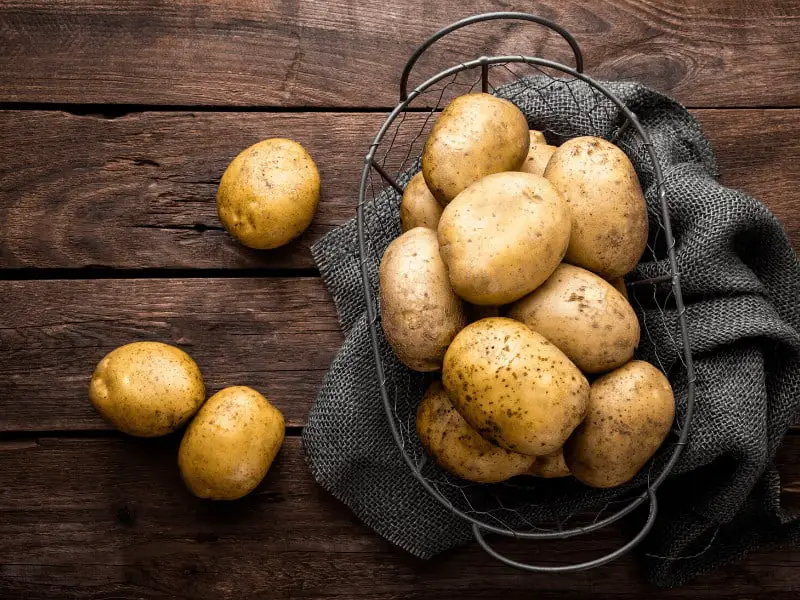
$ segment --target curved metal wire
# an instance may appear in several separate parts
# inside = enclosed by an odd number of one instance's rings
[[[362,174],[357,215],[357,228],[363,291],[366,303],[369,332],[379,384],[379,390],[392,434],[413,474],[428,492],[451,511],[472,524],[476,539],[489,554],[507,564],[530,571],[559,572],[582,570],[605,564],[627,553],[641,541],[653,525],[656,513],[655,492],[672,470],[686,444],[693,415],[695,390],[695,378],[690,348],[688,329],[675,254],[675,240],[672,234],[663,176],[652,142],[634,113],[603,85],[576,69],[542,58],[523,56],[483,57],[454,66],[435,75],[417,87],[391,112],[375,137],[365,158]],[[392,402],[386,384],[386,375],[381,356],[377,329],[378,317],[369,279],[367,242],[365,228],[364,205],[370,170],[376,168],[375,153],[391,125],[416,97],[443,79],[468,69],[508,63],[524,63],[556,70],[583,81],[601,93],[616,106],[626,119],[624,127],[632,126],[641,138],[652,163],[666,242],[672,292],[676,308],[687,378],[687,402],[679,438],[667,462],[658,477],[648,483],[647,488],[618,511],[589,525],[554,531],[519,531],[489,523],[459,509],[422,475],[421,468],[406,451],[402,437],[393,416]],[[554,567],[533,565],[518,562],[503,556],[489,546],[483,537],[484,532],[522,539],[565,539],[596,531],[627,516],[647,499],[651,501],[648,519],[638,534],[628,543],[606,556],[586,563]],[[466,24],[478,22],[480,15],[460,22]],[[435,40],[429,40],[420,48],[425,49]],[[455,29],[451,26],[442,30],[446,33]]]

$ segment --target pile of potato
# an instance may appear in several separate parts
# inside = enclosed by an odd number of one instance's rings
[[[429,387],[417,411],[417,433],[427,452],[446,470],[467,480],[484,483],[499,482],[518,475],[561,477],[571,475],[590,487],[612,487],[631,480],[665,440],[674,420],[674,397],[666,377],[649,363],[632,359],[640,337],[639,321],[627,298],[622,277],[637,265],[647,242],[647,210],[637,176],[627,156],[615,145],[596,137],[577,137],[553,148],[540,132],[529,131],[526,118],[512,102],[479,92],[455,98],[439,115],[424,146],[420,172],[406,186],[400,209],[403,234],[389,245],[380,264],[380,309],[385,336],[400,361],[415,371],[441,372],[441,379]]]

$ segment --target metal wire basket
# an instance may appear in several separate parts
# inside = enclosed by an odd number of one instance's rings
[[[687,439],[694,407],[694,378],[688,332],[663,177],[653,144],[634,113],[606,87],[583,72],[583,58],[578,43],[568,31],[545,19],[526,13],[500,12],[477,15],[454,23],[432,35],[413,53],[401,76],[400,101],[381,127],[367,153],[362,174],[357,217],[360,264],[378,387],[391,431],[410,470],[430,494],[450,510],[471,524],[474,537],[488,554],[511,566],[533,572],[566,572],[583,570],[609,563],[637,546],[653,527],[657,511],[656,492],[674,466]],[[538,480],[523,478],[500,484],[474,484],[455,477],[428,460],[415,433],[415,410],[431,377],[413,372],[399,364],[383,336],[380,320],[377,268],[387,244],[401,232],[397,212],[404,185],[420,169],[419,156],[435,115],[452,97],[478,88],[507,98],[521,105],[533,129],[541,129],[552,144],[580,135],[593,135],[611,140],[631,156],[648,200],[650,234],[645,254],[657,268],[646,277],[628,282],[632,303],[639,314],[644,340],[658,327],[670,328],[666,322],[643,319],[643,306],[674,306],[678,315],[678,330],[668,332],[680,350],[678,368],[683,369],[688,391],[669,439],[635,481],[614,490],[591,490],[572,480]],[[484,56],[444,69],[408,93],[408,78],[416,62],[434,42],[467,25],[499,19],[521,20],[536,23],[556,32],[568,43],[574,55],[575,68],[534,56]],[[553,566],[523,563],[501,554],[485,539],[487,533],[527,540],[565,539],[595,532],[625,517],[647,502],[647,518],[632,539],[614,551],[588,562]],[[646,358],[667,372],[656,347]]]

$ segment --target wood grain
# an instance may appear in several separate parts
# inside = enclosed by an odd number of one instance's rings
[[[643,582],[636,560],[629,556],[600,570],[566,576],[522,574],[490,559],[474,544],[428,562],[411,557],[374,534],[313,481],[305,464],[299,437],[288,438],[267,478],[253,494],[238,502],[217,504],[195,499],[182,486],[175,463],[178,436],[158,440],[50,438],[0,445],[0,480],[15,483],[0,488],[0,596],[6,598],[179,598],[211,600],[226,598],[368,598],[372,599],[473,598],[530,598],[531,590],[544,599],[589,595],[596,599],[656,597],[688,599],[717,598],[733,588],[739,598],[791,598],[800,592],[800,551],[794,548],[758,553],[678,590],[658,594]],[[506,552],[551,564],[583,560],[614,548],[625,538],[619,528],[576,540],[547,543],[500,544]],[[792,436],[780,451],[779,462],[784,479],[784,506],[799,509],[797,485],[800,480],[800,437]]]
[[[314,267],[308,247],[323,234],[354,215],[364,154],[385,117],[384,113],[265,113],[215,112],[175,113],[147,112],[111,119],[38,111],[0,111],[0,148],[9,149],[0,163],[0,268],[77,268],[93,266],[128,269],[268,268]],[[323,183],[323,199],[312,227],[296,241],[276,251],[253,251],[238,245],[222,229],[216,214],[215,198],[218,180],[230,159],[249,144],[270,136],[291,136],[306,146],[319,165]],[[800,174],[800,110],[696,110],[697,115],[718,153],[724,183],[752,194],[766,203],[783,221],[795,245],[800,244],[800,207],[795,196]],[[417,132],[426,115],[410,114],[395,143],[407,144]]]
[[[225,278],[217,279],[195,279],[10,281],[0,282],[3,311],[0,320],[0,431],[40,431],[70,429],[109,429],[91,407],[87,398],[88,381],[99,359],[117,346],[138,340],[155,340],[175,344],[187,351],[200,365],[209,394],[229,385],[248,385],[261,391],[283,411],[289,426],[301,425],[342,339],[333,303],[319,278]]]
[[[266,3],[247,0],[179,0],[175,2],[92,0],[53,3],[43,0],[4,0],[0,6],[0,98],[21,102],[119,103],[261,106],[392,106],[397,102],[400,71],[413,50],[430,34],[460,17],[495,10],[532,10],[569,28],[583,46],[588,72],[600,78],[643,80],[693,106],[800,105],[800,40],[796,34],[800,9],[796,1],[764,0],[754,5],[733,0],[655,0],[647,2],[632,0],[587,3],[576,0],[545,0],[530,6],[498,0],[467,0],[454,4],[410,0],[393,6],[378,0],[284,0]],[[443,68],[483,54],[533,54],[571,63],[571,56],[564,42],[534,25],[484,24],[440,43],[412,80],[420,82]]]

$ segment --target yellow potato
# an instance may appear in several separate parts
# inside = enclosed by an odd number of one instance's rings
[[[246,246],[257,249],[271,249],[284,245],[301,234],[310,225],[318,205],[320,194],[320,175],[312,158],[300,144],[288,139],[275,138],[262,141],[246,149],[233,159],[221,179],[217,196],[218,215],[224,227],[233,237]]]
[[[519,170],[525,172],[537,175],[543,176],[547,165],[549,161],[556,149],[555,146],[548,145],[542,133],[538,131],[530,130],[530,141],[529,150],[525,160]]]
[[[526,473],[530,475],[543,478],[560,478],[569,476],[571,474],[567,466],[564,458],[563,449],[558,450],[545,456],[537,457],[536,460]]]
[[[613,144],[600,138],[580,137],[567,141],[556,150],[546,168],[545,175],[565,198],[572,215],[572,231],[569,247],[563,261],[586,268],[608,279],[614,279],[631,271],[637,264],[646,246],[648,229],[646,205],[635,170],[625,153]]]
[[[569,264],[561,264],[544,284],[512,305],[508,313],[509,317],[524,323],[545,337],[562,351],[585,373],[599,373],[611,370],[629,361],[638,345],[640,336],[640,326],[634,310],[621,294],[608,282],[587,270]]]
[[[638,473],[660,446],[670,431],[674,419],[675,405],[671,386],[661,371],[645,361],[633,361],[595,380],[591,387],[588,411],[585,419],[565,445],[564,452],[567,465],[577,479],[589,486],[603,488],[618,486],[630,480]]]
[[[416,227],[426,227],[435,231],[442,213],[443,208],[433,196],[428,189],[421,171],[411,178],[404,191],[400,207],[401,228],[404,233]]]
[[[428,187],[440,203],[447,204],[463,190],[486,175],[519,169],[526,157],[529,147],[529,132],[526,118],[512,102],[484,93],[473,93],[458,97],[451,101],[438,117],[424,146],[422,158],[422,171]]]
[[[415,371],[435,371],[440,370],[445,351],[453,338],[466,322],[462,301],[454,294],[449,284],[446,269],[440,255],[436,233],[430,229],[419,227],[406,232],[392,242],[385,252],[379,268],[381,321],[386,338],[400,361]]]
[[[188,426],[179,448],[178,463],[183,480],[191,492],[198,497],[216,500],[235,500],[251,492],[261,482],[271,465],[284,439],[285,428],[283,415],[263,396],[254,389],[242,386],[224,388],[211,397]]]
[[[512,302],[531,292],[549,277],[561,261],[569,242],[570,222],[568,207],[560,195],[545,178],[531,174],[518,172],[504,172],[485,177],[465,190],[445,208],[439,223],[438,236],[442,258],[447,266],[451,285],[457,294],[472,304],[483,305],[500,305]]]
[[[583,375],[558,348],[523,324],[507,318],[487,318],[467,326],[454,339],[446,353],[442,375],[443,384],[456,409],[483,437],[511,451],[534,456],[542,456],[557,451],[584,417],[588,399],[589,384]]]
[[[158,342],[135,342],[117,348],[104,357],[96,367],[89,385],[89,399],[96,410],[117,429],[132,436],[151,437],[165,435],[181,427],[200,407],[205,399],[205,388],[200,370],[192,358],[179,348]]]
[[[486,440],[466,422],[453,406],[441,383],[437,381],[430,386],[418,408],[416,423],[417,432],[423,446],[441,467],[461,478],[478,483],[497,483],[526,472],[534,462],[535,458],[506,450],[495,445]]]

